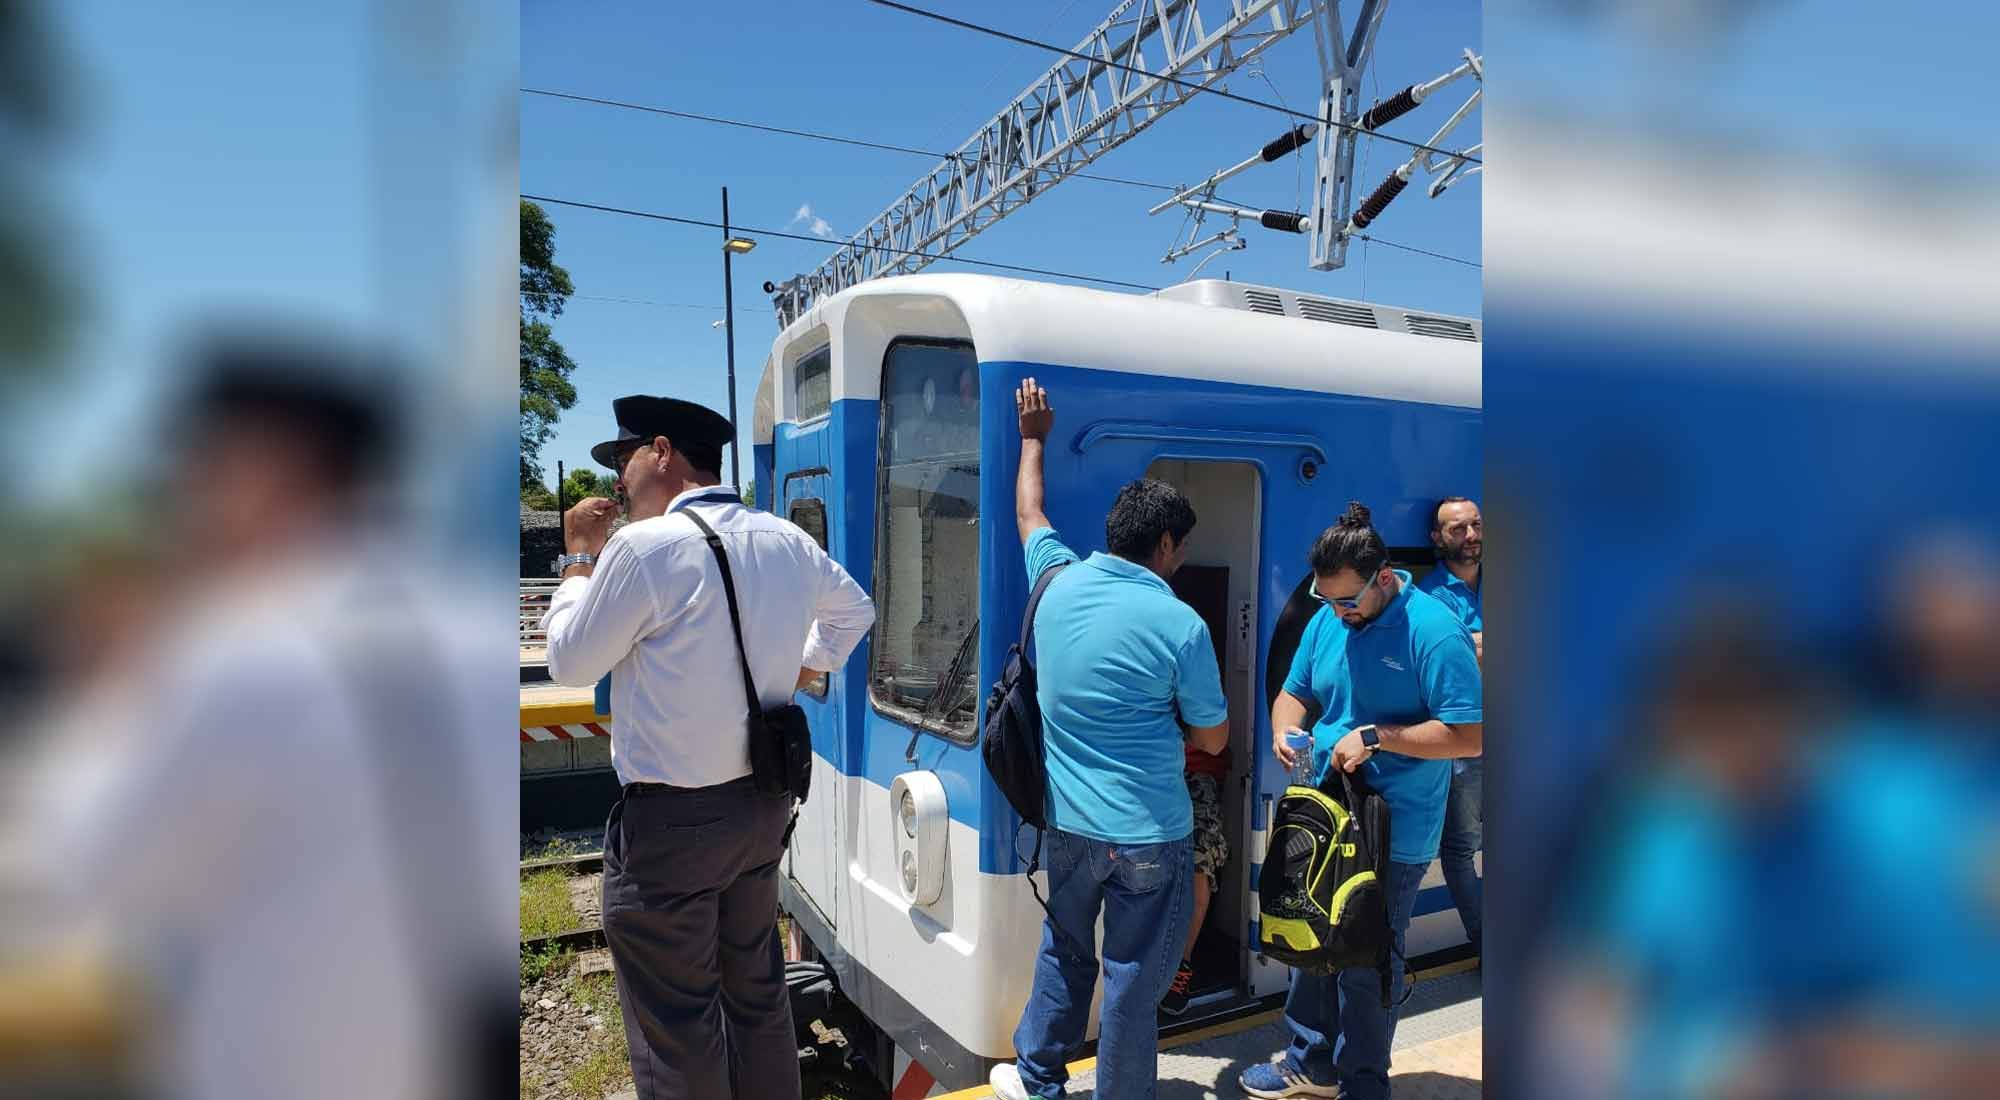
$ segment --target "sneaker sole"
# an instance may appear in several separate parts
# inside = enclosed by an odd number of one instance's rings
[[[1301,1097],[1318,1098],[1318,1100],[1338,1100],[1341,1094],[1338,1086],[1321,1086],[1317,1085],[1289,1086],[1282,1091],[1274,1091],[1254,1089],[1239,1082],[1239,1086],[1246,1095],[1261,1100],[1293,1100]]]

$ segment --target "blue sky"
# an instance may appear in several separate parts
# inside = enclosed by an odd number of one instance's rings
[[[471,0],[418,0],[390,5],[280,4],[207,0],[188,6],[98,3],[44,4],[40,13],[54,34],[59,96],[72,118],[53,148],[34,160],[57,264],[79,285],[81,314],[63,373],[15,410],[17,426],[0,437],[0,456],[35,462],[38,476],[15,482],[40,504],[97,502],[108,470],[83,440],[154,441],[159,403],[178,380],[167,367],[185,325],[214,318],[301,318],[330,323],[395,347],[423,369],[411,387],[454,406],[449,430],[437,430],[438,416],[419,413],[420,447],[463,452],[474,426],[512,418],[507,343],[467,353],[471,311],[491,292],[493,256],[514,249],[512,120],[516,109],[516,24],[473,11]],[[410,464],[441,477],[435,454]]]
[[[1056,59],[1053,55],[853,0],[733,8],[642,3],[573,4],[530,0],[521,7],[521,84],[540,88],[929,149],[952,150]],[[803,207],[841,236],[855,232],[932,165],[923,157],[851,148],[524,94],[520,99],[522,192],[681,216],[716,219],[725,185],[735,223],[758,228],[811,232]],[[670,394],[726,409],[722,299],[719,232],[552,206],[558,256],[578,291],[554,329],[577,365],[578,405],[564,415],[543,455],[551,482],[556,460],[587,465],[589,445],[616,434],[610,400],[634,392]],[[1199,256],[1170,265],[1158,262],[1180,233],[1178,215],[1146,216],[1157,195],[1136,189],[1074,178],[963,246],[969,257],[1165,286],[1183,279]],[[1480,270],[1376,245],[1352,248],[1346,269],[1321,274],[1305,266],[1305,239],[1249,227],[1250,248],[1211,263],[1202,273],[1461,314],[1481,310]],[[1164,183],[1191,182],[1243,158],[1293,124],[1277,112],[1200,96],[1094,165],[1091,171]],[[1391,8],[1377,45],[1376,75],[1384,95],[1452,67],[1465,47],[1481,48],[1479,4],[1441,1],[1416,12]],[[834,250],[827,244],[768,239],[736,264],[737,383],[741,425],[747,438],[751,396],[778,326],[760,284],[814,268]],[[1432,201],[1413,188],[1373,228],[1378,237],[1478,262],[1480,186],[1475,180]],[[929,5],[1018,34],[1071,46],[1111,11],[1111,0],[1028,0],[1011,5]],[[1308,28],[1273,47],[1261,58],[1267,80],[1240,70],[1227,87],[1239,94],[1313,111],[1319,68]],[[1224,195],[1254,206],[1307,209],[1312,167],[1309,159],[1261,166],[1231,182]],[[1472,89],[1463,81],[1388,131],[1422,141]],[[1389,143],[1364,143],[1363,194],[1401,158]],[[1477,112],[1454,136],[1478,140]],[[931,270],[974,270],[942,262]]]

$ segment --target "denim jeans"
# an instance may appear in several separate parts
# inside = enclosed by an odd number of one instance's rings
[[[1474,865],[1474,856],[1482,845],[1482,821],[1483,757],[1455,760],[1439,853],[1443,875],[1469,940],[1476,951],[1482,944],[1483,883]]]
[[[1152,1100],[1157,1076],[1157,1009],[1177,969],[1191,913],[1191,839],[1136,846],[1114,844],[1050,829],[1046,838],[1049,909],[1066,934],[1059,935],[1045,919],[1031,995],[1014,1036],[1021,1078],[1031,1095],[1060,1098],[1068,1078],[1066,1064],[1084,1040],[1099,960],[1076,953],[1092,947],[1100,908],[1104,919],[1103,963],[1104,993],[1100,1014],[1095,1095],[1106,1100]]]
[[[1385,1100],[1389,1095],[1388,1070],[1397,1009],[1383,1007],[1380,972],[1374,968],[1349,968],[1332,975],[1314,975],[1294,970],[1286,1007],[1286,1022],[1295,1036],[1284,1059],[1293,1068],[1320,1082],[1339,1081],[1346,1100]],[[1390,863],[1387,903],[1394,944],[1391,964],[1391,1003],[1399,1003],[1403,994],[1405,936],[1428,864]]]

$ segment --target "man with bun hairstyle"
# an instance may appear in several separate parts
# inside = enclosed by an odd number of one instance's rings
[[[1375,968],[1350,968],[1325,977],[1294,970],[1285,1016],[1294,1038],[1279,1061],[1253,1067],[1239,1078],[1246,1094],[1261,1098],[1315,1097],[1387,1100],[1390,1053],[1404,974],[1404,940],[1424,872],[1438,854],[1453,760],[1481,752],[1483,711],[1480,672],[1471,637],[1454,611],[1413,584],[1409,573],[1391,567],[1387,550],[1364,505],[1352,501],[1342,517],[1318,537],[1310,552],[1313,595],[1324,604],[1309,622],[1271,716],[1274,754],[1287,770],[1296,762],[1286,737],[1298,730],[1312,702],[1322,713],[1313,730],[1315,759],[1361,777],[1386,800],[1390,811],[1390,861],[1385,896],[1393,939],[1389,1007],[1383,1006],[1382,977]]]

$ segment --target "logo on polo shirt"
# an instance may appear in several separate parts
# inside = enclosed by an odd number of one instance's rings
[[[1389,656],[1384,656],[1380,659],[1384,665],[1393,670],[1400,672],[1405,671],[1404,666]]]

